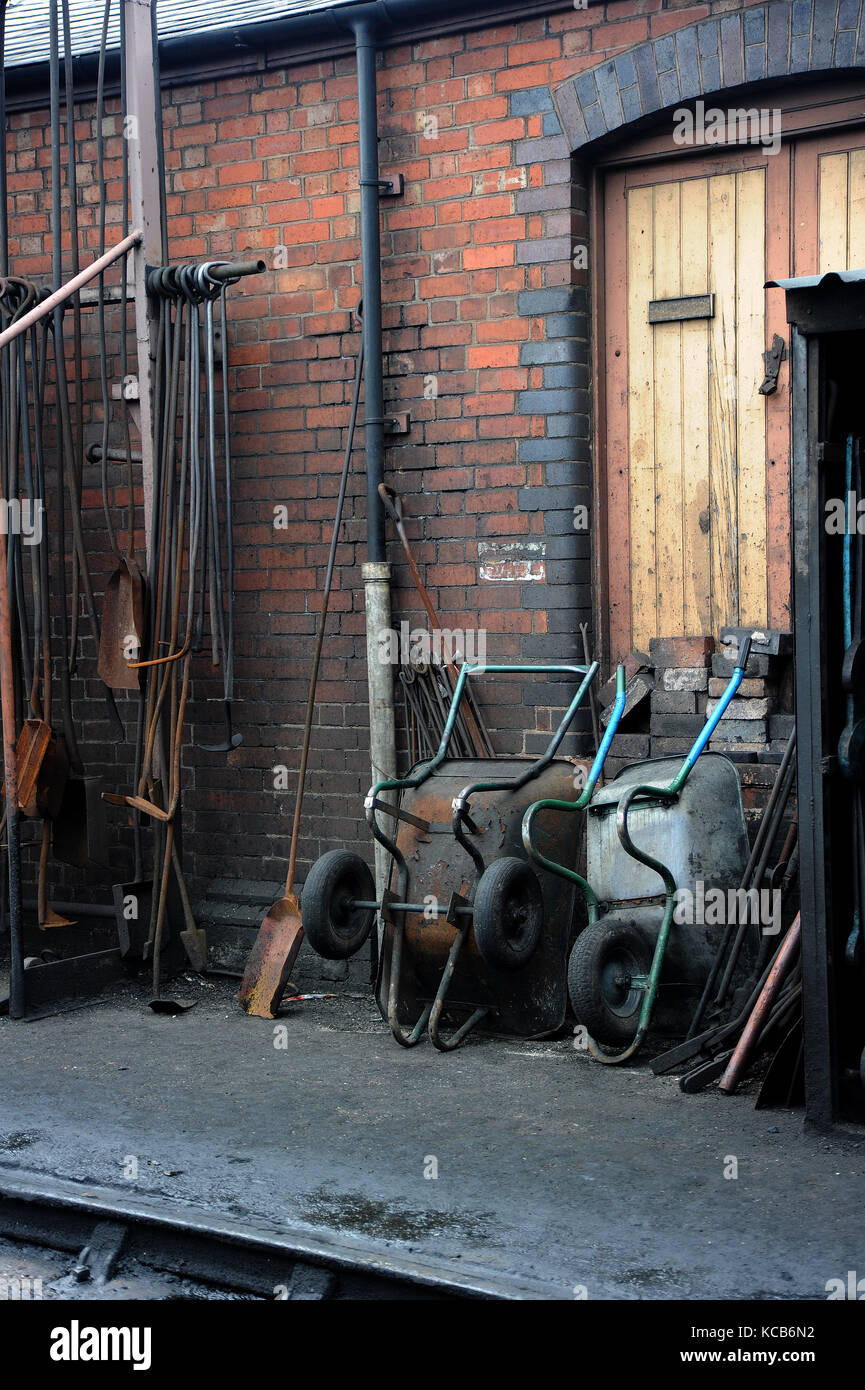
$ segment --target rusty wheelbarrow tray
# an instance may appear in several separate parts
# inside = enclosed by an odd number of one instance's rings
[[[555,756],[598,670],[598,665],[462,665],[439,749],[430,760],[415,767],[407,777],[375,783],[365,801],[365,814],[375,839],[388,850],[393,864],[383,902],[375,902],[372,875],[362,857],[350,851],[331,850],[314,864],[303,890],[304,927],[313,947],[328,958],[351,956],[366,940],[377,912],[385,926],[375,996],[396,1040],[406,1048],[418,1043],[427,1029],[438,1050],[451,1051],[484,1018],[495,1030],[530,1037],[552,1033],[563,1024],[567,1005],[566,962],[575,897],[572,886],[546,874],[542,881],[523,856],[519,830],[523,813],[536,795],[576,798],[579,794],[574,763]],[[581,682],[545,752],[539,758],[449,759],[447,754],[468,677],[479,674],[579,676]],[[449,1016],[468,1014],[448,1038],[441,1029],[446,1008]],[[395,839],[383,831],[378,816],[387,816],[398,822]],[[544,843],[560,831],[544,827]],[[384,797],[397,792],[398,803]],[[565,854],[573,852],[572,836]]]

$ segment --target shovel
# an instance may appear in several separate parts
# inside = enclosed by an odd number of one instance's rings
[[[38,807],[38,778],[51,738],[51,727],[41,719],[31,718],[24,721],[16,746],[16,759],[19,809],[25,816],[33,818],[40,814]]]
[[[144,639],[145,615],[145,576],[134,556],[134,486],[132,472],[132,456],[130,451],[127,455],[129,506],[129,515],[126,553],[118,556],[118,563],[105,588],[103,614],[99,642],[97,671],[104,684],[115,690],[137,690],[139,686],[138,671],[127,664],[138,656]],[[107,466],[107,449],[101,451],[103,474]]]
[[[270,1019],[274,1017],[303,940],[303,930],[299,904],[293,889],[304,788],[318,675],[344,500],[346,491],[363,368],[363,347],[361,343],[357,360],[353,398],[342,474],[334,522],[313,660],[293,820],[288,870],[284,896],[272,904],[262,922],[247,963],[238,996],[239,1002],[247,1014]]]
[[[139,682],[137,672],[127,664],[127,660],[138,654],[143,640],[144,626],[144,574],[133,556],[128,553],[119,558],[117,568],[108,580],[105,591],[97,670],[104,683],[115,690],[137,690]]]

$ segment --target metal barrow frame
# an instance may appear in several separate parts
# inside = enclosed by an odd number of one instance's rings
[[[590,665],[462,665],[442,737],[434,757],[404,778],[383,780],[372,787],[363,806],[374,837],[389,852],[396,875],[396,891],[386,890],[382,903],[355,901],[354,906],[382,912],[390,961],[383,952],[379,978],[379,1003],[397,1042],[408,1048],[419,1042],[428,1025],[432,1043],[441,1051],[453,1050],[490,1010],[489,1003],[478,1003],[464,1023],[448,1038],[441,1031],[442,1010],[462,951],[472,927],[475,906],[462,894],[452,893],[443,920],[455,930],[433,1000],[425,1006],[412,1026],[406,1027],[399,1020],[407,915],[424,914],[428,904],[408,901],[410,869],[402,848],[380,827],[378,813],[389,815],[423,833],[429,831],[429,823],[380,797],[387,792],[410,793],[426,784],[444,764],[468,677],[480,674],[534,675],[538,674],[575,675],[583,678],[545,752],[522,771],[510,777],[484,777],[466,783],[451,804],[453,835],[469,854],[475,869],[476,884],[485,871],[485,861],[476,844],[469,838],[474,828],[470,815],[471,799],[481,791],[511,793],[545,774],[600,667],[596,661]]]
[[[671,803],[675,801],[742,681],[750,650],[752,638],[746,637],[741,643],[735,668],[727,687],[675,776],[668,785],[660,787],[643,782],[631,786],[617,805],[616,828],[619,840],[626,853],[658,874],[664,885],[663,913],[648,974],[630,974],[628,989],[641,990],[643,995],[636,1033],[627,1046],[616,1051],[606,1051],[592,1038],[587,1039],[589,1050],[597,1060],[607,1064],[616,1064],[626,1061],[636,1053],[646,1037],[653,1012],[675,907],[676,881],[668,866],[634,844],[628,826],[629,813],[637,799],[653,799]],[[576,885],[582,892],[587,905],[589,926],[600,920],[602,905],[589,882],[576,871],[541,854],[532,841],[532,827],[534,816],[544,803],[538,802],[528,809],[523,822],[523,841],[530,858],[551,872]]]

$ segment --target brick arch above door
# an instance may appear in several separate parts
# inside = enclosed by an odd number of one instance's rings
[[[812,77],[865,68],[865,5],[860,18],[860,0],[781,0],[688,25],[645,42],[573,77],[551,92],[565,137],[574,153],[631,125],[697,97],[809,73]]]

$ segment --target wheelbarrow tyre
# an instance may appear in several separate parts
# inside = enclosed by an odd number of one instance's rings
[[[543,902],[541,886],[532,865],[516,857],[504,857],[492,862],[481,877],[475,897],[473,922],[476,944],[483,959],[491,967],[508,970],[518,969],[528,962],[538,945],[543,927]]]
[[[344,849],[325,852],[313,865],[307,877],[302,894],[301,911],[304,933],[317,953],[327,959],[344,959],[356,953],[368,938],[374,918],[374,910],[367,908],[354,908],[350,900],[370,901],[375,899],[375,885],[371,869],[358,854]]]
[[[577,1025],[585,1027],[591,1037],[600,1043],[611,1045],[628,1044],[636,1033],[645,991],[621,983],[623,976],[649,973],[652,957],[646,942],[640,933],[630,924],[599,921],[585,927],[578,937],[571,953],[568,969],[569,996]]]

